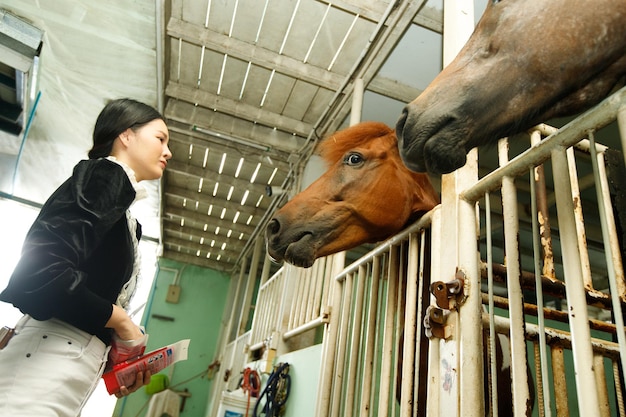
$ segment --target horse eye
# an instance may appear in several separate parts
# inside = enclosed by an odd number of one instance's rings
[[[355,153],[351,153],[347,155],[346,155],[344,159],[344,163],[350,166],[354,166],[362,164],[364,161],[362,155]]]

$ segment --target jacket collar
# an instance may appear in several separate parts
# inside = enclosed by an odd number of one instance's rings
[[[147,191],[145,187],[137,182],[136,179],[134,170],[124,163],[113,156],[110,155],[105,158],[121,166],[127,174],[130,181],[136,193],[135,200],[136,201],[147,197]]]

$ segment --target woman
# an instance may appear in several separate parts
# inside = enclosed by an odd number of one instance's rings
[[[168,146],[169,134],[163,116],[150,106],[130,99],[120,99],[109,102],[100,113],[95,124],[89,159],[81,161],[75,166],[72,176],[55,191],[44,205],[26,237],[21,256],[7,287],[0,295],[0,300],[11,303],[25,314],[16,327],[14,336],[0,353],[0,416],[77,416],[102,375],[113,334],[124,340],[135,340],[142,337],[141,329],[133,323],[124,308],[132,295],[138,269],[138,240],[141,235],[140,225],[130,215],[128,208],[146,192],[138,182],[160,178],[171,156]],[[149,382],[150,376],[138,372],[135,385],[121,388],[117,398],[127,395]]]

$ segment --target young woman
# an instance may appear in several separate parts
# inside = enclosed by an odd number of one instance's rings
[[[130,99],[120,99],[109,102],[100,113],[95,124],[89,159],[81,161],[75,166],[72,176],[49,197],[26,237],[20,259],[5,290],[0,293],[0,300],[11,303],[25,314],[15,327],[15,334],[4,349],[0,350],[0,416],[77,416],[98,382],[104,369],[113,333],[123,340],[134,340],[142,337],[141,329],[133,323],[124,309],[132,295],[138,271],[138,240],[141,235],[140,225],[131,216],[128,209],[134,201],[146,192],[138,182],[160,178],[172,154],[168,148],[169,132],[162,115],[152,107]],[[135,384],[121,389],[117,397],[127,395],[149,382],[150,376],[138,372]]]

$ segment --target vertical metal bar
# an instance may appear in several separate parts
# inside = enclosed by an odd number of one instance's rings
[[[408,240],[408,252],[406,261],[407,265],[406,290],[406,299],[404,305],[405,314],[404,319],[404,339],[402,363],[403,364],[402,373],[401,397],[400,412],[400,416],[410,417],[412,413],[413,395],[414,391],[413,386],[413,373],[415,372],[416,330],[416,320],[418,297],[418,270],[419,248],[418,241],[416,233],[410,233]]]
[[[537,403],[539,408],[538,412],[540,417],[544,417],[546,414],[546,410],[549,410],[549,402],[546,408],[546,402],[544,396],[544,391],[546,386],[549,385],[549,381],[543,379],[543,370],[545,367],[545,363],[542,362],[540,349],[539,344],[534,342],[533,347],[535,370],[536,377],[537,399]],[[542,338],[542,332],[538,335]]]
[[[588,322],[588,316],[585,291],[582,282],[583,278],[582,269],[579,258],[578,240],[573,238],[577,233],[574,215],[574,206],[571,196],[571,185],[569,176],[565,149],[556,148],[551,151],[554,176],[554,184],[558,217],[558,223],[561,237],[564,277],[566,284],[566,294],[568,306],[568,314],[572,337],[572,347],[579,408],[580,414],[590,417],[598,415],[599,406],[597,389],[593,373],[591,338]]]
[[[326,262],[326,258],[320,260],[320,266],[318,272],[315,276],[314,286],[312,305],[313,318],[316,316],[320,317],[323,313],[321,308],[322,304],[321,305],[322,294],[324,286],[323,285],[326,278],[325,268]]]
[[[440,405],[442,394],[439,388],[441,384],[439,368],[441,359],[440,350],[440,341],[437,339],[429,339],[429,346],[428,367],[427,372],[428,377],[427,398],[427,406],[426,408],[428,417],[438,417],[443,415]],[[425,285],[430,286],[433,277],[437,277],[441,276],[440,269],[441,260],[440,255],[442,240],[441,231],[442,227],[441,212],[441,207],[436,207],[433,212],[432,216],[431,231],[431,260],[431,277],[425,277]],[[430,295],[431,300],[430,305],[434,304],[434,296]]]
[[[389,254],[389,261],[387,278],[388,282],[386,307],[384,313],[384,325],[383,342],[381,350],[382,361],[381,368],[379,394],[379,404],[377,416],[383,416],[388,415],[390,385],[392,373],[392,362],[394,347],[394,341],[393,337],[394,329],[394,316],[397,306],[397,292],[398,282],[397,277],[398,265],[398,250],[397,246],[391,246]]]
[[[567,386],[565,372],[564,350],[559,345],[551,349],[552,368],[553,374],[555,398],[556,416],[569,416],[569,409],[567,391]]]
[[[534,198],[535,200],[536,209],[532,209],[532,213],[537,213],[539,225],[539,229],[541,240],[540,240],[543,251],[543,275],[555,279],[554,259],[548,205],[546,193],[546,186],[544,168],[543,164],[534,167],[534,178],[531,171],[531,177],[530,182],[531,188],[535,187],[535,191],[531,192],[531,199]],[[541,140],[541,131],[535,130],[530,134],[531,142],[533,146]],[[536,253],[535,258],[538,263],[539,258]]]
[[[493,270],[492,266],[493,258],[492,238],[491,217],[490,194],[488,191],[485,195],[486,238],[487,252],[488,295],[489,335],[489,346],[490,382],[489,397],[491,401],[490,412],[490,416],[498,416],[498,396],[497,381],[498,377],[497,372],[496,349],[495,341],[497,336],[495,329],[494,317],[495,313],[493,286]]]
[[[362,332],[362,319],[364,304],[365,286],[365,268],[362,264],[358,269],[358,273],[356,276],[356,290],[351,331],[350,351],[348,353],[348,360],[346,361],[349,365],[347,375],[347,379],[345,400],[346,408],[344,412],[344,417],[350,417],[355,409],[354,398],[357,378],[358,362],[360,355],[360,348]]]
[[[318,259],[311,268],[307,270],[305,292],[302,299],[303,303],[306,307],[303,311],[302,320],[299,325],[303,324],[313,319],[313,300],[314,286],[313,288],[315,278],[319,273],[320,263]]]
[[[364,83],[362,78],[358,78],[354,80],[353,95],[350,117],[350,126],[353,126],[361,121],[362,114],[362,110],[364,91]]]
[[[535,179],[537,178],[536,169],[530,169],[530,176],[531,200],[531,213],[538,213],[532,216],[533,253],[535,280],[535,289],[537,309],[537,316],[539,331],[539,339],[538,343],[539,351],[539,360],[536,367],[537,371],[537,381],[541,381],[540,387],[541,391],[539,398],[540,409],[545,411],[542,415],[551,417],[550,382],[548,371],[547,352],[545,329],[544,306],[542,282],[542,271],[540,264],[540,256],[539,249],[542,245],[544,249],[546,255],[545,246],[540,244],[540,235],[542,242],[545,235],[540,230],[540,222],[542,228],[545,228],[545,220],[543,223],[538,219],[538,215],[542,217],[541,211],[537,209],[538,201],[537,195],[542,193],[545,197],[545,192],[537,192],[536,188]],[[551,270],[552,274],[551,278],[555,279],[553,261]],[[547,272],[544,262],[543,273]],[[550,240],[550,252],[552,249],[551,238]],[[544,254],[544,261],[547,256]],[[544,217],[546,221],[548,217]],[[545,181],[543,183],[545,187]]]
[[[336,347],[336,351],[335,366],[333,378],[333,387],[331,403],[331,409],[330,416],[337,417],[341,416],[341,403],[340,399],[343,386],[345,382],[344,378],[345,374],[344,368],[350,317],[350,310],[352,301],[353,289],[353,279],[352,274],[348,274],[344,280],[342,299],[341,304],[334,304],[333,307],[338,309],[340,305],[342,310],[337,312],[339,315],[339,332]]]
[[[591,269],[587,247],[587,243],[582,206],[582,201],[576,167],[576,162],[573,148],[568,148],[566,151],[571,188],[571,197],[574,202],[578,202],[574,206],[574,216],[577,230],[576,237],[578,241],[579,254],[583,277],[583,281],[584,285],[587,290],[593,290],[593,281],[591,275]]]
[[[406,287],[406,267],[405,250],[406,242],[400,242],[393,278],[397,281],[397,287],[395,297],[394,328],[392,336],[392,352],[393,350],[391,374],[394,377],[390,380],[397,382],[392,384],[389,391],[389,415],[397,416],[406,407],[401,405],[408,399],[400,397],[400,402],[393,400],[397,399],[400,392],[398,392],[398,372],[402,372],[399,368],[399,349],[401,334],[403,329]]]
[[[593,362],[595,373],[596,383],[599,389],[598,392],[599,396],[600,412],[601,417],[609,417],[611,416],[605,372],[604,365],[604,357],[600,354],[594,354]]]
[[[378,323],[377,318],[377,309],[379,296],[380,270],[380,256],[375,256],[372,262],[372,276],[370,281],[369,308],[367,322],[364,356],[364,373],[361,385],[361,403],[358,416],[363,417],[368,417],[371,410],[371,400],[374,358],[374,350],[375,348]]]
[[[621,293],[618,287],[616,271],[620,270],[620,277],[623,282],[623,266],[621,260],[621,253],[618,240],[615,235],[616,227],[611,206],[610,195],[604,167],[604,160],[603,155],[597,153],[595,143],[594,132],[588,131],[589,136],[591,159],[593,169],[596,180],[596,192],[599,211],[602,234],[605,251],[607,270],[612,303],[613,313],[620,352],[620,357],[622,368],[622,372],[626,372],[626,335],[624,329],[624,321],[622,313],[621,299],[620,295],[623,295],[623,288]]]
[[[476,203],[459,199],[459,193],[477,182],[478,173],[477,150],[468,152],[466,165],[453,173],[442,176],[442,199],[443,235],[447,240],[456,235],[456,243],[449,242],[440,252],[441,262],[446,262],[447,270],[442,272],[440,279],[452,279],[455,275],[457,267],[464,272],[466,277],[464,290],[467,297],[457,313],[451,313],[448,318],[449,323],[455,327],[456,335],[451,343],[443,343],[440,361],[448,363],[451,367],[448,373],[456,373],[454,384],[447,390],[444,380],[440,390],[458,398],[456,402],[450,400],[449,405],[456,406],[456,410],[449,412],[447,407],[440,410],[450,417],[458,415],[465,417],[484,416],[483,356],[482,335],[482,305],[477,252],[477,232]],[[443,64],[447,65],[464,45],[474,29],[474,2],[461,2],[454,0],[444,0]],[[451,264],[456,258],[457,264]]]
[[[417,334],[415,340],[415,365],[414,380],[413,384],[414,388],[413,397],[414,407],[413,417],[418,417],[418,412],[419,408],[415,403],[420,399],[419,394],[420,385],[424,384],[428,375],[422,365],[427,362],[422,362],[422,356],[427,354],[427,352],[422,352],[422,342],[426,336],[422,330],[421,318],[423,317],[423,308],[425,305],[425,279],[425,269],[426,255],[427,235],[425,231],[420,230],[419,258],[417,261],[419,269],[417,296],[417,310],[415,316],[415,325]]]
[[[509,302],[510,335],[511,349],[511,371],[513,399],[513,413],[520,416],[526,415],[530,397],[528,383],[526,345],[524,333],[525,321],[523,310],[523,295],[520,282],[521,276],[521,263],[519,251],[519,221],[517,209],[517,196],[513,177],[504,176],[502,180],[501,191],[502,195],[503,217],[505,236],[505,246],[508,296]],[[498,142],[498,150],[500,167],[508,163],[508,139],[503,139]]]
[[[617,361],[613,359],[612,364],[614,381],[615,383],[616,401],[619,412],[620,417],[626,417],[626,407],[624,403],[624,399],[622,395],[622,388],[623,380],[620,375],[619,366]]]
[[[599,203],[603,208],[600,215],[605,217],[608,234],[607,238],[611,255],[609,260],[613,265],[612,270],[615,275],[615,282],[618,295],[622,300],[626,300],[626,282],[623,265],[624,260],[620,249],[619,240],[616,233],[616,226],[608,181],[604,156],[604,151],[596,157],[598,171],[597,176],[594,171],[594,182],[597,178],[597,189],[599,188],[602,195],[602,203]],[[597,147],[605,148],[600,145],[593,147],[597,151]]]
[[[331,400],[333,392],[333,376],[336,359],[336,352],[337,342],[339,331],[340,315],[339,308],[341,304],[343,289],[343,281],[333,279],[332,282],[333,287],[332,304],[335,308],[330,316],[330,321],[324,328],[324,335],[322,345],[322,357],[324,360],[320,369],[320,374],[317,399],[316,404],[316,415],[329,415],[330,411]]]

